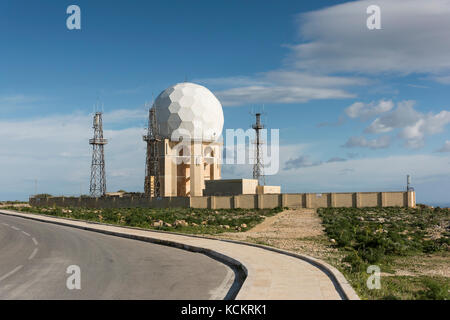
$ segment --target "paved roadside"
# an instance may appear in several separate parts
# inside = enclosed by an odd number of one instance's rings
[[[201,252],[233,265],[240,266],[245,270],[247,276],[235,299],[244,300],[252,299],[259,300],[275,300],[279,299],[294,300],[322,300],[359,299],[355,292],[348,283],[340,272],[333,267],[321,261],[274,248],[222,240],[131,228],[122,227],[58,218],[26,213],[20,213],[7,210],[0,210],[1,213],[42,221],[70,226],[103,233],[173,246],[192,251]]]

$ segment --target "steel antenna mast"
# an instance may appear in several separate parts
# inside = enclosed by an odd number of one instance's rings
[[[264,125],[261,122],[261,113],[256,113],[256,122],[251,126],[256,132],[256,141],[254,142],[256,145],[255,158],[255,162],[253,168],[253,179],[258,180],[258,185],[265,185],[264,167],[263,160],[262,146],[263,142],[261,139],[261,130],[264,129]]]
[[[156,198],[161,196],[160,183],[160,155],[159,144],[161,140],[159,136],[157,123],[156,116],[156,108],[154,104],[149,110],[149,116],[147,134],[143,136],[143,140],[147,143],[146,166],[146,172],[144,186],[144,191],[146,196],[151,197],[156,197]]]
[[[93,197],[100,197],[106,195],[106,185],[105,164],[104,147],[107,143],[107,139],[103,138],[102,112],[96,111],[94,114],[93,125],[94,133],[94,137],[89,140],[89,144],[93,146],[92,161],[91,166],[90,189],[90,195]]]

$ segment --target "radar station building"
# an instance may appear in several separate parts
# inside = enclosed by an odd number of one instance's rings
[[[172,86],[161,92],[155,101],[149,113],[149,133],[143,138],[147,143],[147,158],[145,188],[145,193],[151,197],[186,197],[210,195],[255,194],[260,190],[264,191],[269,189],[258,188],[258,181],[253,179],[221,180],[221,166],[222,144],[221,139],[224,120],[222,105],[212,92],[203,86],[194,83],[184,82]],[[280,193],[279,187],[271,190]]]
[[[202,196],[205,188],[205,180],[217,180],[221,178],[220,166],[221,146],[219,139],[223,130],[224,118],[221,103],[207,88],[197,84],[185,82],[174,85],[161,92],[155,101],[152,108],[154,113],[154,148],[153,153],[158,155],[157,164],[158,170],[147,170],[150,174],[146,178],[151,196],[169,197],[182,196]]]

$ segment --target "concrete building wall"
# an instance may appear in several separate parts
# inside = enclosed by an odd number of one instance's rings
[[[254,179],[242,179],[243,183],[242,184],[242,194],[256,194],[258,185],[258,180]]]
[[[355,198],[353,193],[336,193],[334,194],[332,194],[332,196],[334,195],[334,203],[332,203],[332,206],[337,207],[353,207],[355,206],[354,199]]]
[[[226,179],[224,180],[205,180],[205,188],[203,191],[203,196],[232,196],[236,195],[259,194],[281,194],[281,186],[258,186],[258,180],[254,179]]]
[[[359,204],[360,206],[363,205],[367,207],[374,207],[379,206],[381,205],[380,200],[380,194],[378,193],[359,193],[357,194],[360,198],[361,203]]]
[[[234,201],[232,196],[211,196],[211,209],[232,209],[234,206]]]
[[[405,192],[390,192],[392,193],[387,193],[385,194],[386,200],[386,206],[406,206],[407,204],[407,193]]]
[[[260,194],[280,194],[281,192],[281,186],[269,186],[266,185],[262,186],[256,186],[257,193]]]
[[[252,179],[228,179],[224,180],[205,180],[205,189],[203,192],[203,196],[226,196],[248,194],[256,194],[257,186],[259,181]]]
[[[272,208],[281,207],[282,205],[281,200],[281,196],[277,194],[261,194],[257,196],[258,202],[258,208]]]
[[[233,197],[234,199],[234,208],[253,209],[258,207],[258,198],[253,195],[239,195]]]
[[[309,195],[311,201],[309,206],[310,208],[314,208],[331,207],[330,196],[330,194],[324,193],[318,193],[314,194],[307,194],[308,197]]]
[[[201,196],[203,197],[191,197],[190,200],[190,207],[196,208],[200,208],[205,209],[210,207],[210,197],[205,197]]]
[[[243,194],[243,186],[242,179],[234,179],[232,180],[209,180],[205,181],[205,186],[204,195],[207,196],[232,195],[236,195]]]
[[[304,208],[305,206],[305,194],[282,194],[282,201],[283,201],[282,205],[283,207],[296,208]]]
[[[185,207],[219,209],[244,208],[249,209],[265,209],[278,207],[301,208],[344,207],[375,207],[379,206],[386,207],[396,206],[401,207],[415,207],[415,192],[366,192],[364,193],[328,193],[316,194],[312,193],[302,194],[256,194],[228,196],[171,197],[166,197],[158,199],[133,196],[129,197],[91,198],[61,197],[39,198],[30,198],[30,204],[34,206],[84,207],[89,208],[123,208],[146,207],[164,208],[167,207]]]
[[[190,196],[202,196],[205,185],[205,179],[213,180],[220,179],[221,148],[221,144],[217,142],[207,142],[191,141],[191,143],[186,143],[164,139],[159,143],[160,159],[160,174],[161,194],[165,197]]]

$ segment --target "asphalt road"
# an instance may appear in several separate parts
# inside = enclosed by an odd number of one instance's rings
[[[175,248],[128,239],[10,216],[0,215],[0,299],[220,299],[224,298],[234,278],[234,272],[227,266],[200,253],[194,253]],[[70,265],[80,266],[81,289],[68,290],[66,283],[71,274],[65,273]]]

